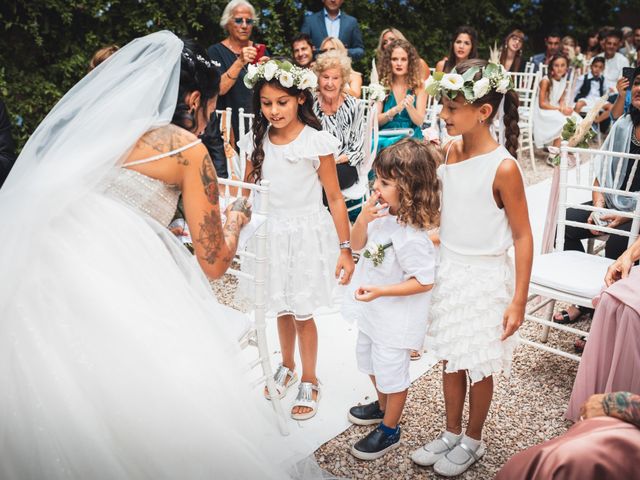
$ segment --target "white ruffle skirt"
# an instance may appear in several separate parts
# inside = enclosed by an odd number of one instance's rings
[[[440,262],[433,291],[429,325],[427,330],[426,347],[429,354],[437,360],[447,361],[445,372],[451,373],[461,370],[467,370],[472,383],[501,372],[508,377],[510,373],[513,350],[518,343],[517,333],[502,342],[500,339],[503,332],[503,315],[512,298],[514,283],[513,262],[507,254],[496,256],[471,256],[456,254],[442,245]]]

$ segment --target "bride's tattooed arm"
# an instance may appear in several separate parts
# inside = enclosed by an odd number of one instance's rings
[[[615,417],[639,427],[640,427],[640,395],[629,393],[631,392],[614,392],[604,395],[602,402],[604,413],[609,416]]]

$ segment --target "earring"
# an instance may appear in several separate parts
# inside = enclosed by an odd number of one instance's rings
[[[481,124],[485,123],[484,122],[484,119],[480,119],[478,122]]]

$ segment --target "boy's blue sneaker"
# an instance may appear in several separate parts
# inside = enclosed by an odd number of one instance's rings
[[[360,405],[352,407],[349,411],[348,418],[351,423],[358,425],[370,425],[379,424],[384,419],[384,412],[380,410],[378,400],[366,405]]]
[[[389,451],[399,446],[401,433],[399,426],[394,434],[386,434],[381,423],[376,429],[372,431],[366,436],[354,444],[351,449],[351,454],[357,458],[363,460],[374,460],[383,456]]]

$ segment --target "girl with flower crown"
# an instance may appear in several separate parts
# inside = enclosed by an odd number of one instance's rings
[[[424,340],[431,294],[436,269],[436,252],[427,230],[437,225],[440,205],[440,188],[436,170],[441,158],[437,147],[408,137],[383,150],[377,157],[373,166],[376,175],[375,192],[366,203],[352,228],[353,248],[365,250],[357,266],[352,285],[346,294],[343,306],[343,316],[348,320],[357,322],[359,332],[356,349],[358,368],[371,377],[378,399],[370,404],[351,407],[348,416],[351,423],[377,426],[352,446],[351,452],[356,458],[373,461],[399,445],[400,437],[399,424],[410,384],[409,369],[411,350],[421,348]]]
[[[318,339],[313,314],[319,307],[332,305],[332,292],[338,278],[340,284],[348,284],[355,268],[350,247],[350,226],[344,201],[339,187],[336,170],[339,141],[324,130],[313,112],[313,98],[311,92],[317,85],[317,78],[312,71],[294,66],[288,61],[272,60],[260,66],[251,66],[245,78],[246,85],[253,90],[253,110],[256,114],[251,131],[239,141],[241,149],[250,157],[246,177],[251,181],[269,180],[271,184],[269,199],[269,255],[268,310],[277,316],[282,362],[274,376],[279,397],[284,397],[287,390],[297,382],[294,357],[297,336],[302,366],[301,383],[290,415],[297,420],[304,420],[315,416],[320,395],[320,388],[316,373]],[[326,194],[331,215],[322,204],[322,189]]]
[[[426,339],[426,349],[438,360],[443,360],[443,388],[445,400],[446,428],[438,437],[413,453],[412,460],[420,465],[433,465],[438,475],[453,476],[461,474],[485,453],[482,431],[493,393],[493,375],[502,372],[507,376],[510,371],[512,352],[518,341],[514,334],[523,321],[532,261],[532,239],[521,171],[515,159],[518,142],[518,97],[507,73],[501,65],[475,59],[462,62],[449,74],[436,73],[426,87],[430,95],[442,96],[443,109],[441,115],[451,136],[462,135],[461,140],[451,142],[444,147],[445,159],[438,172],[442,185],[442,201],[440,227],[440,262],[433,291],[431,313]],[[489,130],[493,119],[502,108],[506,142],[504,146],[497,143]],[[468,380],[470,385],[469,421],[463,433],[462,418]],[[512,261],[506,251],[515,246],[515,282]]]

